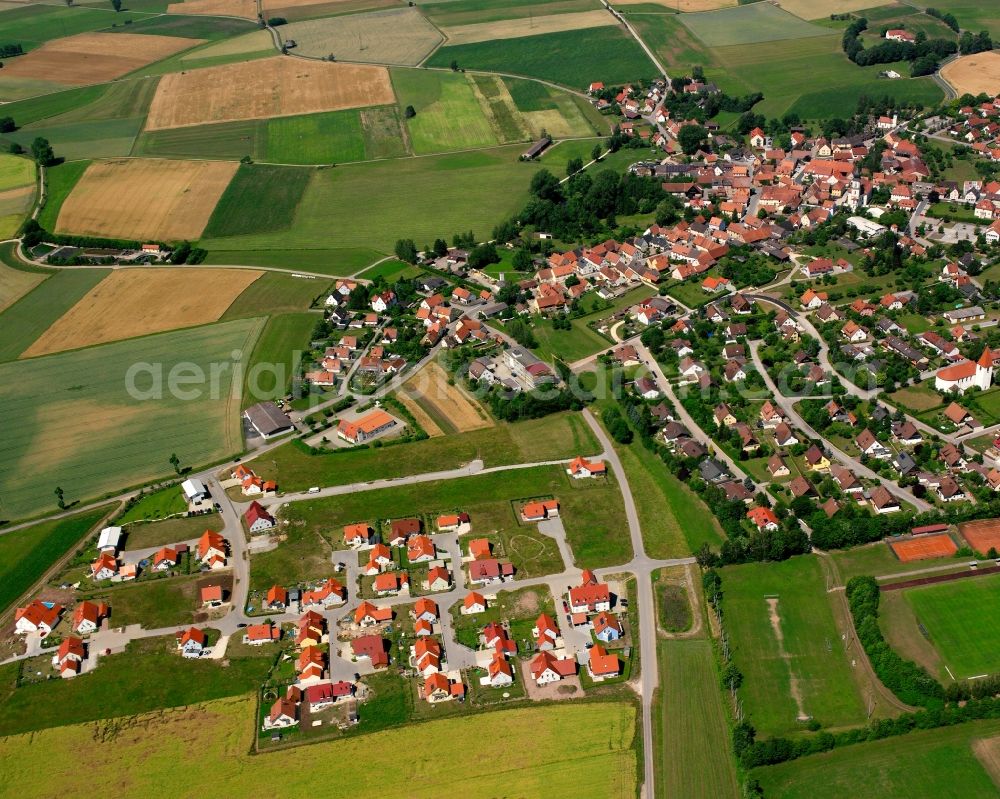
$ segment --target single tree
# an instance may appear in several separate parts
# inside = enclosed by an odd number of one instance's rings
[[[692,155],[702,147],[707,138],[707,131],[702,125],[690,124],[682,127],[678,133],[677,137],[683,151],[686,155]]]
[[[175,452],[170,457],[169,461],[172,466],[177,474],[181,474],[180,460]]]
[[[598,144],[593,147],[591,153],[591,157],[593,161],[599,161],[602,155],[602,147]]]
[[[31,148],[32,154],[38,165],[46,167],[52,165],[55,161],[55,157],[54,152],[48,140],[43,137],[36,137],[32,143]]]
[[[404,114],[405,118],[410,119],[416,116],[415,108],[411,105],[407,105],[405,109]]]
[[[571,176],[583,169],[583,162],[581,158],[571,158],[567,164],[567,176]]]
[[[64,498],[64,492],[62,488],[57,486],[55,489],[54,493],[57,499],[58,507],[61,509],[65,509],[66,506]]]
[[[111,0],[112,6],[115,12],[120,12],[122,8],[122,0]]]
[[[14,142],[10,144],[9,151],[12,154],[18,155],[24,153],[24,149],[19,143]]]
[[[448,247],[447,243],[444,239],[438,238],[434,241],[433,248],[434,255],[440,258],[446,256],[448,253]]]
[[[527,249],[523,248],[515,249],[512,259],[512,265],[515,270],[521,272],[527,272],[531,270],[533,265],[531,254]]]
[[[8,116],[0,118],[0,133],[8,133],[16,130],[16,124],[14,118]]]
[[[450,67],[453,72],[457,72],[459,69],[458,61],[453,59],[450,64]]]
[[[415,244],[412,239],[401,239],[396,242],[394,250],[397,257],[401,260],[411,264],[415,264],[417,260],[417,250]]]

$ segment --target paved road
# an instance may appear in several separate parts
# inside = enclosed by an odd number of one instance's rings
[[[933,509],[930,504],[904,491],[891,480],[880,475],[832,444],[809,425],[805,421],[793,406],[799,398],[790,398],[782,395],[767,371],[759,356],[760,341],[754,341],[749,344],[752,361],[763,379],[768,389],[773,395],[776,402],[795,427],[803,431],[808,437],[823,441],[827,449],[843,464],[859,475],[878,482],[886,487],[889,491],[915,506],[918,511],[925,512]]]

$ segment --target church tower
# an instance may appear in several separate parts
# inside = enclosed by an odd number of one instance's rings
[[[993,355],[987,346],[977,362],[975,377],[975,385],[984,391],[988,390],[992,384],[993,374]]]

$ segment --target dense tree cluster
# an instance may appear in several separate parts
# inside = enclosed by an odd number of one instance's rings
[[[843,50],[849,59],[860,66],[865,66],[902,61],[911,61],[911,75],[915,77],[932,73],[936,70],[940,60],[959,51],[956,42],[941,38],[929,39],[921,32],[917,34],[915,43],[886,40],[866,49],[860,35],[868,28],[868,19],[861,17],[850,24],[844,32],[842,42]]]

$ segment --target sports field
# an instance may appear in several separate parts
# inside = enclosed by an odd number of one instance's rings
[[[906,562],[951,556],[957,551],[957,546],[950,536],[943,534],[918,537],[904,541],[892,542],[889,545],[901,562]]]
[[[132,159],[119,161],[102,161],[91,164],[62,205],[56,225],[57,232],[115,238],[165,240],[193,240],[200,237],[212,212],[236,171],[238,164],[221,161],[173,161],[149,159]]]
[[[919,622],[926,630],[932,643],[940,654],[944,664],[957,680],[1000,671],[1000,575],[988,575],[904,590],[905,596]]]
[[[363,14],[332,17],[291,23],[279,29],[283,40],[294,39],[297,45],[294,52],[316,58],[332,55],[341,61],[416,66],[444,39],[441,34],[415,7],[374,11]]]
[[[126,341],[83,350],[0,365],[0,423],[5,431],[5,443],[0,453],[0,490],[6,514],[13,518],[55,509],[54,488],[63,487],[67,502],[82,500],[171,473],[170,454],[176,453],[183,464],[195,466],[242,450],[238,390],[232,391],[232,351],[250,352],[264,320],[246,319]],[[187,364],[204,375],[202,383],[179,382],[171,392],[169,373],[179,364]],[[151,371],[140,369],[132,381],[140,393],[128,392],[129,368],[146,363]],[[162,397],[145,398],[154,393],[156,373],[163,374]],[[216,364],[216,390],[209,386],[212,364]],[[189,379],[190,371],[174,372],[183,380]]]
[[[592,81],[598,80],[613,84],[649,78],[656,70],[637,42],[619,26],[614,26],[529,36],[439,48],[426,62],[429,67],[447,67],[456,60],[460,68],[506,73],[549,80],[581,91]]]
[[[840,748],[826,754],[812,756],[771,767],[756,769],[751,774],[760,781],[768,799],[841,799],[847,796],[863,796],[868,799],[993,799],[998,794],[998,786],[975,753],[979,740],[994,738],[1000,733],[1000,721],[991,720],[973,722],[932,730],[914,732],[902,737],[891,737],[881,741]]]
[[[959,532],[973,550],[984,555],[991,549],[996,549],[1000,552],[1000,520],[990,519],[963,523],[959,525]]]
[[[316,62],[277,57],[270,59],[238,63],[165,75],[160,81],[149,111],[145,129],[152,130],[239,120],[260,119],[394,103],[394,98],[387,70],[383,67]]]
[[[203,269],[194,274],[188,269],[160,269],[153,271],[141,268],[115,270],[43,333],[20,357],[33,357],[177,329],[201,325],[217,321],[239,295],[263,273],[258,271]]]
[[[784,562],[727,567],[722,571],[726,627],[732,641],[734,661],[745,676],[741,694],[749,720],[762,735],[785,735],[802,729],[806,718],[816,718],[824,727],[864,723],[866,715],[833,614],[817,558],[803,555]]]
[[[681,21],[703,42],[710,47],[715,47],[764,42],[779,40],[829,35],[828,29],[810,24],[768,3],[755,3],[722,10],[682,15]]]
[[[449,45],[465,44],[511,38],[616,25],[617,21],[609,12],[600,10],[572,13],[553,14],[544,16],[485,22],[447,27],[442,29],[447,38]]]
[[[217,211],[201,244],[208,249],[260,251],[271,250],[327,250],[335,261],[337,251],[365,249],[389,254],[398,238],[409,237],[421,242],[441,236],[449,238],[458,230],[471,230],[482,238],[498,221],[521,208],[532,176],[540,166],[516,162],[522,148],[500,148],[467,153],[339,166],[335,169],[313,171],[299,202],[279,203],[282,215],[291,211],[290,226],[281,230],[273,226],[257,234],[237,235],[233,227],[247,228],[238,220],[229,221]],[[244,202],[253,205],[255,196],[270,197],[268,184],[249,185]],[[411,201],[416,195],[423,199],[418,205]]]
[[[202,40],[177,37],[102,33],[79,33],[70,37],[51,41],[23,56],[9,60],[4,64],[3,78],[23,78],[48,81],[69,85],[97,83],[113,80],[148,64],[199,44]]]
[[[941,75],[956,91],[960,95],[967,93],[975,95],[982,93],[995,93],[1000,85],[1000,53],[993,51],[989,51],[981,53],[962,57],[947,64],[941,71]]]
[[[407,796],[416,799],[451,796],[485,799],[501,794],[572,799],[584,795],[629,799],[635,795],[637,766],[633,743],[636,712],[630,704],[605,702],[500,711],[489,716],[492,755],[505,765],[503,769],[487,768],[475,747],[455,746],[456,741],[470,741],[482,733],[483,718],[475,715],[432,721],[420,727],[421,758],[389,758],[377,768],[341,768],[324,793],[336,799],[365,795]],[[139,717],[107,738],[94,738],[94,724],[57,728],[0,740],[0,754],[7,763],[25,757],[32,747],[44,746],[55,763],[67,764],[66,768],[51,768],[31,777],[12,775],[9,790],[25,799],[57,795],[69,789],[76,778],[68,766],[81,751],[88,751],[89,775],[104,784],[103,792],[110,798],[147,794],[169,797],[187,796],[191,792],[176,777],[178,762],[211,762],[214,780],[241,795],[287,795],[316,790],[316,762],[349,764],[369,761],[372,752],[398,752],[412,744],[413,731],[405,727],[351,739],[293,748],[260,758],[248,754],[255,703],[251,697],[240,697]],[[358,712],[364,719],[365,705]]]

